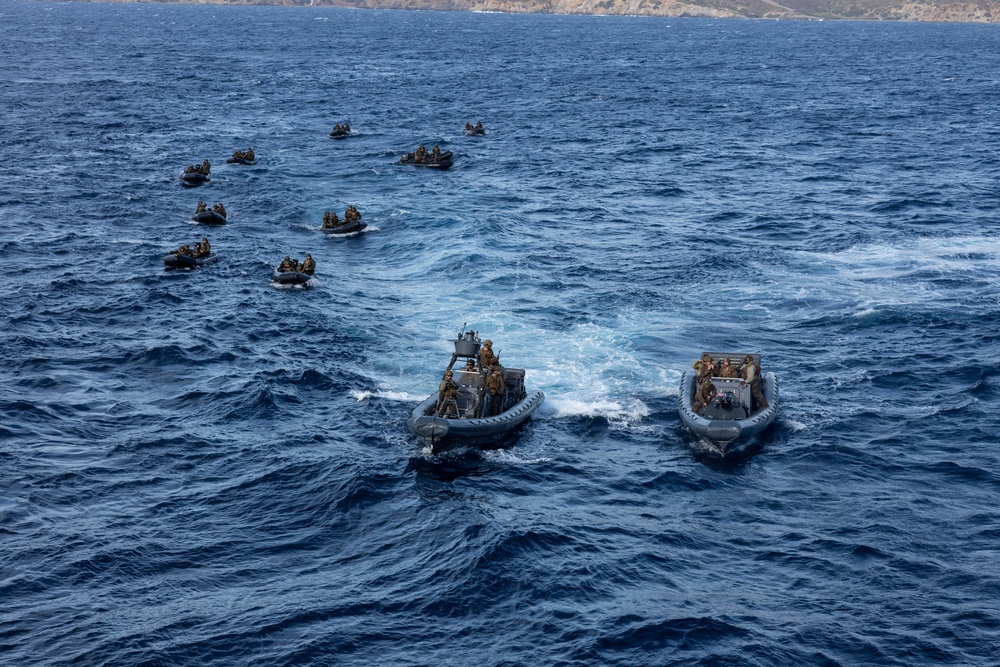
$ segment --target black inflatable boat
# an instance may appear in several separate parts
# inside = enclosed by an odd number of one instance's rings
[[[227,224],[227,218],[213,210],[207,210],[202,212],[194,214],[191,219],[200,224],[212,226],[219,226]]]
[[[273,281],[278,284],[283,285],[304,285],[312,279],[311,275],[299,272],[280,272],[275,269],[273,276]]]
[[[257,164],[257,159],[249,160],[245,158],[237,157],[231,157],[225,161],[230,164],[253,165]]]
[[[181,269],[191,269],[213,263],[217,260],[217,256],[214,252],[206,256],[196,257],[174,253],[165,255],[163,260],[166,270]]]
[[[355,221],[348,223],[342,223],[334,227],[322,227],[323,232],[330,235],[340,235],[358,232],[366,228],[367,224],[361,221]]]
[[[445,170],[451,167],[453,163],[453,155],[450,150],[441,154],[437,161],[418,161],[414,158],[412,153],[406,155],[394,164],[403,165],[407,165]]]
[[[196,172],[192,172],[188,173],[183,173],[181,177],[183,185],[193,187],[203,185],[211,180],[209,176],[205,174]]]

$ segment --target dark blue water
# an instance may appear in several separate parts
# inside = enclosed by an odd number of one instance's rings
[[[237,7],[4,2],[0,9],[0,655],[4,665],[623,665],[997,665],[1000,661],[1000,470],[997,385],[1000,380],[1000,31],[996,26],[638,19]],[[431,457],[409,435],[404,418],[436,385],[462,323],[478,330],[549,399],[509,449]],[[734,459],[709,457],[678,421],[675,402],[680,374],[703,349],[753,350],[782,378],[782,407],[775,427]],[[222,260],[198,271],[164,273],[162,255],[207,233]],[[317,283],[304,291],[272,288],[270,270],[285,254],[317,258]],[[420,142],[455,151],[456,165],[440,174],[390,164]],[[321,216],[356,204],[371,227],[352,238],[323,238]],[[232,225],[210,230],[186,222],[198,199],[226,204]],[[199,191],[181,188],[180,170],[208,157],[215,180]],[[255,168],[225,165],[226,156],[251,145],[261,160]],[[490,133],[484,140],[462,137],[463,123],[481,118]],[[357,136],[335,143],[326,133],[347,119]]]

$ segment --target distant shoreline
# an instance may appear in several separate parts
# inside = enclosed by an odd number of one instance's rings
[[[98,1],[139,4],[203,4],[220,5],[329,7],[386,10],[462,11],[480,13],[658,17],[668,18],[737,18],[811,20],[966,23],[1000,24],[1000,0],[976,0],[951,2],[944,0],[796,0],[782,4],[777,0],[68,0],[87,2]]]

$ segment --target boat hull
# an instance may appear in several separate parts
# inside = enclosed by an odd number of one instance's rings
[[[361,231],[367,227],[367,224],[363,222],[357,221],[358,222],[347,223],[331,228],[323,227],[322,231],[327,234],[334,235],[340,235],[353,233]]]
[[[194,214],[191,219],[196,223],[211,226],[221,226],[227,224],[227,218],[213,210],[207,210],[200,213]]]
[[[256,159],[252,160],[248,160],[244,158],[231,157],[225,161],[230,164],[252,165],[256,165],[257,162]]]
[[[761,391],[769,405],[767,409],[753,413],[744,419],[708,419],[694,412],[692,408],[696,386],[697,374],[690,370],[684,373],[681,380],[678,411],[682,422],[694,433],[703,439],[715,444],[723,453],[730,448],[733,442],[756,435],[765,430],[774,420],[777,413],[779,398],[777,375],[773,372],[762,374]]]
[[[210,181],[210,177],[207,175],[199,173],[184,173],[181,177],[183,185],[190,187],[194,187],[202,185]]]
[[[194,257],[187,255],[182,255],[175,253],[170,253],[164,257],[164,265],[167,270],[178,269],[190,269],[213,263],[217,260],[217,256],[213,253],[205,257]]]
[[[307,283],[313,276],[299,272],[278,272],[276,271],[273,278],[274,282],[283,285],[301,285]]]
[[[400,159],[396,164],[444,170],[449,169],[453,163],[452,154],[451,150],[441,154],[440,159],[434,162],[421,162],[411,159]]]
[[[434,453],[460,446],[481,446],[495,444],[506,434],[526,421],[544,402],[544,393],[539,390],[527,393],[526,397],[506,411],[493,417],[470,419],[460,419],[437,417],[432,414],[437,398],[436,394],[430,396],[413,410],[408,420],[408,426],[413,433],[432,448]]]

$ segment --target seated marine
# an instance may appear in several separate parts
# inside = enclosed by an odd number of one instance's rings
[[[308,252],[301,266],[301,272],[309,275],[313,275],[315,270],[316,263]]]
[[[227,213],[225,208],[222,203],[216,203],[213,207],[213,211],[225,218],[227,217]]]
[[[194,165],[190,165],[185,169],[184,174],[196,173],[196,166]]]
[[[325,212],[324,219],[323,228],[334,228],[340,225],[341,221],[335,212]]]
[[[345,123],[342,127],[342,129],[346,132],[350,132],[350,128],[351,130],[349,123]]]
[[[210,171],[211,166],[209,161],[206,158],[201,165],[203,174],[207,175],[211,172]]]
[[[277,270],[280,272],[290,272],[294,271],[294,266],[292,261],[289,256],[286,256],[279,265]]]
[[[464,370],[470,372],[475,372],[476,368],[474,359],[468,358]]]
[[[467,131],[474,131],[475,128],[473,127],[471,123],[467,121],[465,124],[465,128],[463,128]]]
[[[209,242],[206,237],[203,237],[201,243],[203,256],[208,256],[211,252],[211,246]]]
[[[432,162],[436,162],[440,161],[441,157],[441,152],[439,146],[435,144],[432,150]]]
[[[481,131],[484,129],[481,121],[477,121],[477,123],[475,127],[476,130]]]
[[[196,213],[196,215],[200,213],[206,212],[207,208],[206,202],[198,200],[200,201],[197,204],[195,215]]]

